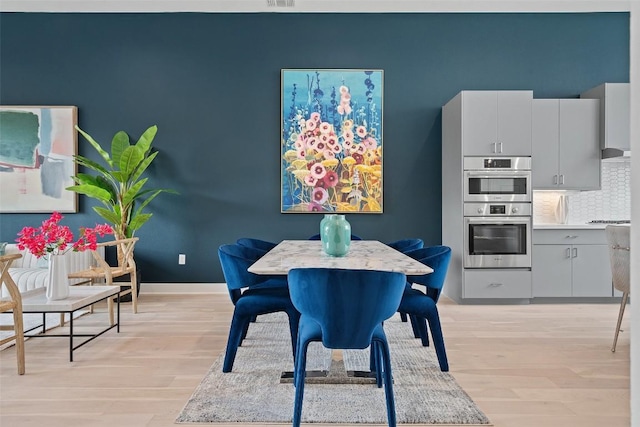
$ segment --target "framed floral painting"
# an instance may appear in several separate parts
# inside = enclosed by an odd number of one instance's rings
[[[282,69],[281,77],[281,213],[333,212],[338,213],[382,213],[383,205],[382,142],[383,70],[333,69]]]
[[[21,213],[38,212],[42,213],[61,212],[77,212],[77,193],[64,189],[73,184],[72,176],[76,175],[77,167],[72,158],[77,152],[77,132],[75,128],[77,121],[77,106],[0,106],[0,212]]]

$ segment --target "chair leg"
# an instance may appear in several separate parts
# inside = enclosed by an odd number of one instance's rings
[[[294,381],[295,391],[294,410],[292,427],[299,427],[301,423],[301,419],[302,407],[304,392],[306,369],[306,355],[309,341],[298,343],[296,359],[294,367]]]
[[[115,324],[114,307],[114,303],[113,298],[109,297],[107,300],[107,309],[108,307],[110,325],[112,326]]]
[[[381,353],[378,342],[374,340],[370,345],[370,371],[375,372],[376,376],[376,384],[378,388],[381,388],[383,384],[383,366],[381,358]]]
[[[384,385],[386,401],[388,421],[389,427],[396,427],[397,422],[396,419],[395,402],[393,388],[393,380],[391,368],[390,352],[389,351],[388,343],[380,340],[377,343],[378,352],[382,363],[384,367],[383,378],[384,376]]]
[[[240,347],[242,344],[242,343],[246,337],[250,324],[250,322],[247,322],[247,323],[244,327],[241,337],[239,345]]]
[[[437,308],[434,304],[426,314],[429,327],[432,336],[435,349],[441,371],[446,372],[449,370],[448,360],[447,359],[443,336]]]
[[[292,353],[295,364],[295,359],[297,355],[297,346],[298,338],[297,340],[298,333],[300,314],[297,310],[293,310],[287,311],[287,313],[289,320],[290,333],[292,346]]]
[[[138,290],[137,276],[135,272],[130,274],[131,284],[132,306],[132,310],[135,315],[137,312],[138,294]]]
[[[425,322],[420,322],[419,317],[415,315],[411,314],[409,316],[414,336],[414,338],[421,338],[422,335],[420,331],[420,324]]]
[[[400,312],[400,317],[402,322],[406,323],[408,321],[407,316],[408,315],[404,312]]]
[[[611,351],[614,352],[616,351],[617,342],[623,316],[629,293],[625,292],[622,297],[616,329],[614,337],[613,345],[612,346]]]
[[[427,326],[427,320],[423,317],[415,316],[415,322],[418,326],[416,328],[420,339],[423,346],[428,347],[430,344],[428,331]]]
[[[25,375],[25,359],[24,336],[24,329],[22,309],[21,307],[16,307],[13,311],[14,331],[15,337],[16,353],[18,373],[20,375]]]
[[[233,366],[238,347],[240,344],[243,331],[250,320],[248,316],[238,316],[234,314],[229,333],[223,365],[222,373],[227,373],[232,371]]]

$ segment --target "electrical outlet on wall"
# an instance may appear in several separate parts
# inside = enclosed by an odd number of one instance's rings
[[[186,263],[186,254],[179,254],[178,260],[178,264],[181,265],[185,265]]]

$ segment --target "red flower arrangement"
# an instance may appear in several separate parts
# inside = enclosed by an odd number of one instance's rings
[[[31,227],[24,227],[18,234],[17,245],[20,250],[28,249],[34,255],[39,258],[51,254],[63,254],[70,250],[77,252],[81,252],[87,250],[95,250],[97,247],[97,239],[98,235],[102,237],[107,234],[113,234],[113,230],[111,226],[107,224],[98,224],[93,228],[80,228],[80,235],[77,241],[74,242],[74,236],[68,226],[61,226],[59,223],[63,217],[60,213],[54,211],[50,218],[42,222],[41,226],[37,228]]]

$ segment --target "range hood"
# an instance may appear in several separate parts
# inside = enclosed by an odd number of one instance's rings
[[[602,149],[601,153],[601,157],[603,160],[610,159],[623,159],[631,157],[631,150],[624,150],[616,148],[610,148],[606,148]]]
[[[630,87],[629,83],[604,83],[579,95],[583,98],[600,99],[600,136],[601,158],[606,159],[621,158],[630,157]]]

